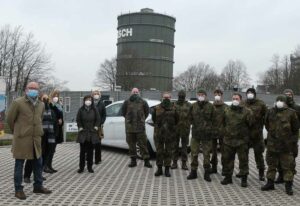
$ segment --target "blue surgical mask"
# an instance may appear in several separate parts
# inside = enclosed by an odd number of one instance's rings
[[[38,95],[38,90],[33,89],[29,89],[26,93],[27,96],[31,98],[36,98]]]

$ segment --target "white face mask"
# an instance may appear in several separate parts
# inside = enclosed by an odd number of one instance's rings
[[[100,95],[94,95],[94,99],[96,100],[100,99]]]
[[[58,101],[58,97],[53,97],[53,99],[52,99],[54,103],[57,103]]]
[[[86,100],[85,103],[86,106],[90,106],[92,103],[90,100]]]
[[[232,103],[233,106],[237,106],[241,103],[239,101],[235,100],[233,100]]]
[[[198,100],[201,102],[205,100],[205,96],[198,96]]]
[[[247,95],[247,99],[254,99],[254,94],[252,93],[248,93]]]
[[[279,108],[279,109],[284,107],[284,102],[280,101],[277,101],[276,103],[276,107]]]
[[[215,98],[215,101],[220,101],[221,100],[221,96],[217,95],[213,98]]]

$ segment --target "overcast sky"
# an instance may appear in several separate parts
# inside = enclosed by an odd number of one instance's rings
[[[152,8],[155,12],[168,14],[176,17],[174,76],[186,69],[190,65],[203,61],[211,65],[220,73],[229,59],[241,59],[248,68],[248,72],[254,80],[258,79],[258,73],[270,67],[270,59],[275,52],[281,55],[290,54],[300,42],[300,0],[294,0],[285,1],[279,0],[168,0],[137,0],[133,1],[111,0],[104,1],[96,0],[0,0],[0,27],[6,24],[13,26],[21,25],[25,32],[31,32],[35,35],[36,39],[44,44],[47,52],[51,54],[51,59],[55,68],[55,75],[62,80],[69,80],[68,87],[72,90],[91,90],[96,71],[103,59],[114,57],[117,51],[116,43],[117,39],[117,16],[122,13],[135,12],[146,7]]]

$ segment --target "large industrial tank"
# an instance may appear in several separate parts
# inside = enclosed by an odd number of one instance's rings
[[[117,61],[117,85],[121,87],[122,90],[129,90],[135,87],[147,90],[158,90],[163,91],[172,90],[173,68],[174,58],[174,48],[175,18],[164,14],[155,13],[152,9],[145,8],[139,12],[123,14],[118,17],[118,22]]]

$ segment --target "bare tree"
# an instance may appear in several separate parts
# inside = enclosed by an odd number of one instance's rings
[[[96,78],[94,81],[94,85],[100,87],[104,89],[108,88],[112,91],[116,90],[115,89],[116,83],[116,57],[114,57],[109,60],[107,59],[102,63],[101,63],[99,68],[96,73]]]
[[[203,88],[207,90],[211,90],[216,88],[218,85],[219,81],[219,77],[211,66],[202,62],[200,64],[194,65],[189,66],[187,70],[175,77],[173,81],[173,88],[177,90],[183,89],[187,91],[194,91],[199,88]]]
[[[239,88],[244,88],[249,87],[250,81],[251,79],[247,72],[247,69],[244,63],[240,60],[235,60],[237,61],[231,60],[229,60],[227,64],[224,68],[221,74],[221,79],[222,87],[225,89],[231,89],[235,86],[237,86]]]

